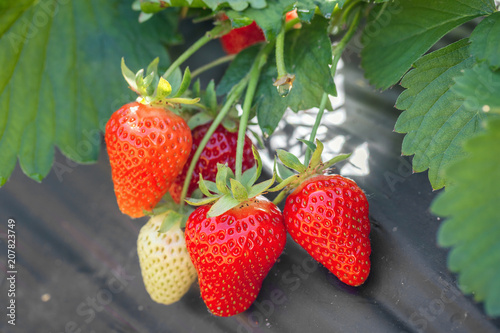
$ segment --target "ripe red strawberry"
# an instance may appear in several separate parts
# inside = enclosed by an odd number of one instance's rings
[[[205,147],[197,163],[192,176],[187,194],[188,198],[198,186],[200,172],[205,180],[215,181],[217,172],[217,163],[226,164],[234,173],[235,169],[236,152],[238,132],[230,132],[222,126],[218,126]],[[212,123],[210,123],[198,126],[192,130],[192,134],[193,142],[190,156],[181,173],[175,180],[170,189],[170,193],[175,202],[179,203],[182,189],[188,169],[195,151]],[[242,171],[252,168],[255,162],[252,150],[252,142],[246,135],[244,145]]]
[[[254,20],[252,23],[246,26],[232,29],[230,32],[220,38],[221,43],[224,51],[228,54],[236,54],[248,47],[260,42],[264,42],[265,38],[264,34],[262,30]],[[227,19],[227,16],[223,15],[222,19]]]
[[[112,115],[106,126],[105,133],[105,140],[110,161],[115,192],[120,210],[124,213],[134,218],[144,216],[144,210],[151,211],[165,194],[175,178],[183,168],[191,149],[192,139],[190,130],[183,119],[170,111],[162,108],[155,108],[137,102],[133,102],[123,106]]]
[[[244,49],[253,45],[260,42],[264,42],[266,39],[263,31],[254,20],[252,23],[246,26],[232,29],[230,32],[220,38],[221,43],[224,51],[228,54],[236,54]],[[287,13],[285,18],[287,22],[298,17],[296,9]],[[228,18],[224,13],[221,17],[222,20],[227,20]],[[293,27],[300,28],[300,23]]]
[[[368,216],[368,203],[364,193],[355,182],[339,175],[317,175],[305,180],[287,197],[283,214],[287,230],[295,241],[303,247],[313,258],[321,263],[343,282],[356,287],[364,283],[370,272],[370,258],[371,248],[369,236],[370,230],[370,224]]]
[[[198,273],[201,295],[209,310],[217,316],[231,316],[247,310],[257,297],[264,279],[284,249],[286,238],[286,232],[281,212],[276,206],[264,197],[258,196],[247,200],[217,217],[207,218],[207,213],[212,205],[199,206],[190,216],[187,222],[185,234],[187,247],[192,261]]]

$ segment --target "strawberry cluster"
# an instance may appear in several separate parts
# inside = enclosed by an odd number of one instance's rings
[[[231,316],[247,310],[255,300],[267,275],[283,252],[288,234],[315,259],[348,285],[358,286],[365,282],[370,272],[370,227],[367,197],[354,181],[338,175],[327,175],[327,170],[335,163],[349,157],[345,154],[324,163],[321,158],[323,146],[320,142],[306,142],[313,154],[307,165],[288,152],[277,151],[281,164],[280,174],[275,170],[273,177],[260,183],[262,164],[258,152],[245,132],[245,125],[239,126],[234,99],[227,98],[229,104],[219,107],[213,88],[200,93],[199,84],[189,92],[190,73],[187,69],[175,93],[167,79],[157,74],[156,58],[146,69],[133,74],[122,61],[122,71],[131,89],[139,94],[137,101],[126,104],[112,115],[105,128],[105,139],[118,207],[123,213],[135,218],[152,215],[151,220],[141,228],[137,243],[138,254],[144,283],[153,300],[165,304],[176,302],[185,294],[197,276],[202,298],[211,312],[218,316]],[[255,22],[221,35],[222,47],[230,54],[239,52],[245,47],[266,40],[262,31]],[[273,203],[262,195],[269,191],[281,192]],[[297,19],[297,12],[289,12],[285,19]],[[282,213],[277,206],[280,200],[286,198]]]

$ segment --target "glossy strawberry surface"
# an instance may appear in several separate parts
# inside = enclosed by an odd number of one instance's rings
[[[220,38],[221,43],[224,51],[228,54],[237,54],[242,50],[257,43],[265,41],[265,37],[262,30],[254,20],[252,23],[246,26],[232,29],[230,32]]]
[[[282,252],[286,242],[286,232],[281,212],[275,205],[263,197],[258,197],[247,200],[236,207],[217,217],[207,219],[206,215],[211,206],[209,205],[199,207],[191,214],[187,222],[185,234],[187,247],[192,261],[197,271],[202,298],[211,312],[218,316],[231,316],[245,311],[255,300],[260,290],[264,279]]]
[[[134,218],[144,216],[144,210],[148,211],[152,210],[169,189],[172,183],[184,166],[190,153],[192,142],[191,132],[186,123],[183,119],[170,111],[160,108],[155,108],[135,102],[125,105],[115,112],[108,121],[105,131],[105,139],[111,167],[113,183],[118,205],[122,212]]]
[[[319,175],[308,179],[299,186],[287,197],[283,213],[287,230],[294,240],[299,244],[316,260],[322,264],[346,284],[357,286],[365,282],[370,272],[370,260],[371,246],[369,237],[370,229],[370,223],[368,213],[368,202],[365,195],[355,182],[339,175]]]
[[[238,133],[229,131],[222,126],[218,126],[203,150],[197,163],[194,170],[187,193],[188,198],[198,186],[200,172],[205,180],[215,181],[217,172],[217,165],[218,163],[227,165],[234,173],[235,169],[236,151]],[[169,191],[175,202],[179,203],[183,185],[186,177],[187,172],[193,156],[211,124],[209,123],[197,127],[193,129],[192,134],[193,141],[191,153],[188,160],[179,176],[176,178]],[[255,164],[255,160],[252,150],[252,142],[246,135],[245,138],[243,156],[242,171],[252,168]]]

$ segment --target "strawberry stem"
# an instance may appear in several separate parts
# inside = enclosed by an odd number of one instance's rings
[[[237,144],[235,168],[235,177],[240,182],[242,174],[243,151],[248,120],[253,100],[260,75],[260,71],[267,60],[267,57],[273,47],[272,42],[262,49],[255,60],[249,73],[249,81],[244,100],[243,107],[242,106],[243,112],[240,121]]]
[[[226,101],[217,116],[213,121],[199,145],[197,149],[189,166],[183,186],[181,193],[180,200],[180,212],[183,212],[184,203],[193,173],[198,160],[201,155],[203,150],[211,137],[219,125],[223,120],[234,104],[238,99],[247,85],[249,78],[248,74],[237,84],[229,94]]]
[[[288,24],[283,24],[279,33],[276,39],[275,50],[276,65],[278,74],[278,78],[274,81],[273,85],[277,87],[278,92],[281,97],[286,97],[290,92],[293,86],[293,83],[295,79],[295,75],[288,73],[285,66],[284,54],[285,34],[287,30]]]
[[[221,57],[207,64],[200,67],[191,73],[191,79],[212,68],[224,63],[231,61],[235,58],[236,54],[231,54],[233,55],[229,55]]]
[[[361,17],[361,8],[358,7],[353,20],[346,33],[338,43],[334,46],[332,51],[333,59],[332,63],[331,72],[332,76],[335,77],[336,72],[338,65],[338,63],[345,48],[354,35],[359,25]]]
[[[229,25],[222,24],[216,26],[211,30],[205,33],[206,34],[193,44],[180,55],[170,66],[163,75],[162,77],[166,79],[186,60],[199,49],[213,39],[219,38],[222,35],[228,32],[230,28]]]
[[[316,137],[317,131],[321,123],[322,117],[323,116],[327,101],[328,101],[328,94],[324,93],[321,100],[318,113],[310,135],[309,140],[310,142],[314,142]],[[306,166],[309,164],[312,152],[312,150],[308,147],[305,154],[304,165]]]
[[[286,25],[284,24],[281,29],[276,39],[276,64],[277,68],[278,78],[280,78],[286,75],[287,73],[284,58],[284,47],[285,35]]]
[[[280,192],[277,197],[273,200],[273,204],[278,205],[280,204],[283,199],[287,196],[288,192],[285,189],[281,191]]]
[[[361,15],[361,10],[358,8],[351,25],[346,33],[339,42],[339,43],[334,46],[332,50],[333,58],[332,62],[331,73],[332,77],[336,77],[335,76],[339,61],[345,48],[354,35],[356,31],[360,21]],[[313,127],[310,136],[309,141],[314,143],[317,132],[319,126],[328,100],[328,96],[325,92],[322,97],[320,104],[318,113]],[[308,166],[312,152],[310,148],[307,148],[305,155],[304,165]]]

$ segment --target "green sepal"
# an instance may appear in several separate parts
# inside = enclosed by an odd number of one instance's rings
[[[217,97],[215,90],[215,85],[214,80],[211,80],[207,86],[203,95],[203,99],[204,103],[209,109],[212,113],[217,113],[218,108]]]
[[[192,130],[197,127],[201,125],[203,125],[210,122],[214,120],[214,118],[209,114],[205,112],[199,112],[190,118],[187,123],[189,128]]]
[[[295,174],[285,179],[280,183],[276,186],[267,190],[270,192],[276,192],[281,190],[288,186],[295,181],[296,182],[298,182],[301,178],[301,174]]]
[[[161,214],[167,211],[172,208],[168,205],[158,205],[150,211],[144,210],[143,208],[143,214],[147,216],[153,216]]]
[[[252,150],[255,160],[255,162],[256,168],[254,173],[250,173],[251,177],[245,177],[249,179],[246,183],[245,181],[244,184],[248,184],[247,186],[248,188],[252,186],[253,186],[260,176],[262,172],[262,161],[259,153],[257,149],[252,144]]]
[[[213,193],[219,194],[218,191],[217,187],[215,182],[211,181],[205,180],[205,184],[209,191]]]
[[[282,162],[284,165],[300,173],[305,172],[306,168],[300,161],[296,156],[284,150],[278,149],[277,148],[277,153],[278,157]]]
[[[158,71],[159,57],[156,57],[148,66],[146,70],[147,75],[158,73]]]
[[[209,204],[217,200],[218,200],[219,197],[217,196],[213,197],[208,197],[199,199],[195,198],[186,198],[185,201],[187,203],[194,206],[200,206],[204,205]]]
[[[177,92],[171,97],[174,98],[178,97],[185,93],[187,89],[188,89],[191,82],[191,73],[189,69],[189,67],[186,67],[181,83]]]
[[[139,14],[138,21],[139,23],[143,23],[152,18],[154,14],[153,13],[149,13],[141,12]]]
[[[191,99],[189,98],[168,98],[164,101],[167,103],[186,104],[195,104],[199,102],[201,100],[198,98]]]
[[[233,195],[234,198],[239,201],[244,201],[248,199],[249,198],[249,194],[246,188],[238,181],[232,178],[230,180],[231,187],[231,191]]]
[[[348,153],[350,154],[345,154],[339,155],[333,158],[325,163],[324,164],[325,169],[327,169],[334,165],[335,164],[345,160],[349,158],[352,154],[353,153]]]
[[[255,139],[256,139],[258,146],[263,149],[265,148],[265,145],[263,141],[261,136],[256,133],[255,131],[251,130],[250,131]]]
[[[190,99],[181,97],[187,90],[191,82],[191,76],[189,68],[187,67],[182,77],[180,70],[176,71],[168,78],[170,82],[165,78],[158,75],[158,68],[159,58],[155,58],[148,66],[146,72],[146,76],[144,76],[144,69],[141,69],[134,74],[125,64],[124,58],[122,58],[121,65],[122,73],[130,88],[142,97],[139,102],[156,106],[163,106],[174,103],[179,104],[195,104],[199,102],[199,98]],[[173,89],[171,82],[173,82],[174,86],[177,90],[171,98]]]
[[[154,87],[159,83],[155,80],[158,80],[158,75],[157,77],[156,73],[152,72],[145,77],[144,78],[142,82],[145,87],[145,92],[148,96],[149,95],[154,93]]]
[[[160,227],[159,232],[162,233],[166,232],[175,226],[179,226],[186,222],[187,220],[187,216],[185,215],[172,210],[171,210],[166,213],[166,214],[161,226]]]
[[[224,128],[228,131],[232,133],[234,133],[238,131],[238,122],[230,118],[225,118],[221,123]]]
[[[201,173],[199,174],[199,178],[198,185],[200,190],[205,196],[209,197],[213,197],[216,195],[212,194],[207,185],[207,181],[204,180]]]
[[[282,178],[282,179],[286,179],[296,174],[288,168],[283,165],[284,164],[278,163],[276,162],[277,167],[279,174]],[[282,181],[277,180],[280,182]]]
[[[313,151],[309,165],[309,168],[313,168],[317,166],[321,163],[321,156],[323,152],[324,148],[324,145],[318,140],[316,140],[316,144],[317,148]]]
[[[207,217],[209,217],[209,218],[218,216],[224,213],[240,204],[240,201],[232,197],[233,196],[230,193],[224,194],[221,198],[216,201],[207,213]]]
[[[192,84],[192,89],[191,89],[194,96],[200,96],[201,92],[200,83],[200,79],[197,79],[193,85]]]
[[[135,82],[135,84],[140,95],[144,96],[148,95],[147,92],[147,88],[144,83],[144,71],[145,70],[141,69],[136,73]]]
[[[276,157],[274,157],[273,169],[273,173],[276,175],[276,179],[278,183],[280,183],[284,180],[280,177],[280,174],[278,174],[278,165]],[[281,165],[280,163],[279,165]]]
[[[218,169],[216,177],[216,185],[219,193],[222,194],[226,194],[230,192],[228,186],[228,178],[234,178],[234,174],[232,170],[227,166],[219,163],[217,166]]]
[[[248,194],[248,198],[252,198],[266,191],[274,184],[276,177],[276,176],[273,172],[273,177],[270,179],[262,182],[256,185],[252,186]]]
[[[252,184],[249,186],[253,185],[254,182],[255,184],[255,180],[254,180],[257,168],[257,167],[256,163],[252,168],[248,169],[242,174],[241,181],[242,184]],[[250,182],[253,180],[253,183]]]
[[[272,203],[278,204],[284,198],[286,194],[292,191],[300,185],[305,180],[312,176],[324,174],[325,171],[333,165],[350,157],[352,154],[345,154],[337,156],[324,163],[321,161],[321,155],[324,149],[324,145],[318,139],[315,146],[311,141],[303,140],[299,140],[303,142],[310,148],[314,145],[315,147],[311,160],[307,168],[292,154],[281,150],[277,150],[277,155],[284,165],[278,163],[275,158],[274,172],[278,178],[279,184],[272,188],[268,189],[269,192],[275,192],[283,190]],[[292,168],[300,173],[296,174],[287,168]],[[278,168],[279,174],[276,171]]]
[[[309,140],[301,139],[299,139],[297,140],[305,144],[311,151],[315,151],[316,150],[316,146],[315,143]]]
[[[155,93],[154,92],[159,81],[158,70],[159,57],[156,57],[148,66],[146,70],[146,76],[143,81],[143,83],[145,86],[147,95],[151,95]]]
[[[136,74],[135,74],[126,66],[124,58],[122,58],[121,63],[121,68],[122,74],[131,89],[137,93],[136,76]]]

